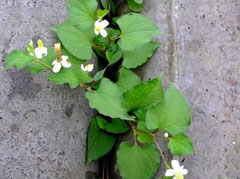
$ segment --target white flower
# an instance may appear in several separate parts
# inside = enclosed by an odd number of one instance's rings
[[[184,174],[185,176],[188,172],[188,170],[183,168],[185,167],[184,166],[180,166],[179,162],[177,160],[173,160],[171,161],[172,169],[168,169],[165,174],[165,176],[173,177],[173,179],[184,179]]]
[[[57,60],[53,61],[52,66],[53,64],[53,72],[55,73],[59,72],[62,66],[66,68],[67,68],[71,67],[71,63],[66,60],[68,60],[68,56],[63,56],[62,54],[61,59],[62,60],[55,59]]]
[[[169,137],[169,135],[166,131],[166,133],[164,133],[164,137],[167,138]]]
[[[89,64],[84,67],[83,63],[81,66],[81,68],[84,72],[85,71],[91,72],[93,69],[94,65],[93,64]]]
[[[36,47],[35,50],[35,55],[38,59],[42,59],[42,57],[47,55],[48,51],[47,53],[47,48],[43,46],[45,45],[43,44],[42,40],[39,39],[37,43],[38,45],[37,49]]]
[[[107,31],[103,28],[106,28],[109,24],[110,23],[106,20],[101,21],[97,20],[94,25],[95,27],[95,29],[94,30],[96,35],[97,35],[101,34],[103,38],[104,37],[107,37]]]

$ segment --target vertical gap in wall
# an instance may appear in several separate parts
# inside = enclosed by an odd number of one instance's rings
[[[169,19],[169,23],[170,39],[171,39],[170,44],[170,53],[169,66],[170,72],[169,70],[170,76],[170,81],[174,83],[175,83],[176,86],[178,86],[178,62],[177,45],[177,38],[176,21],[176,9],[175,0],[171,0],[170,3],[170,10]]]

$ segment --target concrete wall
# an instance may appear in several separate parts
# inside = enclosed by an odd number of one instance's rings
[[[181,159],[182,163],[190,171],[186,179],[235,179],[240,178],[240,120],[239,116],[240,100],[239,78],[240,70],[240,0],[200,0],[196,1],[188,0],[145,0],[143,13],[153,19],[165,33],[156,40],[162,41],[162,45],[152,59],[137,71],[144,79],[152,78],[160,72],[164,72],[164,87],[168,86],[170,82],[175,82],[186,97],[192,108],[193,123],[189,131],[195,145],[196,151],[195,156],[188,156]],[[66,86],[57,86],[44,79],[42,75],[31,75],[24,70],[16,70],[12,69],[5,73],[1,73],[0,99],[0,177],[5,178],[70,178],[75,179],[92,177],[97,170],[97,164],[84,167],[87,124],[93,113],[89,108],[82,89],[71,90]],[[54,35],[50,32],[49,27],[61,23],[66,17],[65,0],[5,0],[0,2],[0,48],[1,68],[3,65],[6,54],[14,49],[24,48],[30,39],[40,37],[49,44],[53,44],[55,40]]]

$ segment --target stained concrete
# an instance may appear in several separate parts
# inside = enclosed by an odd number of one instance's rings
[[[94,113],[89,107],[87,101],[84,96],[84,91],[80,89],[71,90],[67,85],[61,86],[49,82],[44,78],[45,74],[37,75],[32,75],[24,70],[18,70],[12,69],[4,73],[2,71],[0,77],[1,84],[0,89],[0,179],[7,179],[74,179],[85,178],[92,179],[98,171],[98,166],[94,163],[86,167],[85,162],[86,134],[89,122]],[[5,0],[0,2],[0,50],[1,68],[2,70],[6,54],[15,49],[24,49],[32,37],[35,41],[40,37],[46,44],[51,45],[56,41],[55,35],[49,29],[49,27],[59,24],[67,18],[67,12],[65,6],[65,0]]]
[[[239,59],[240,45],[240,0],[201,0],[197,1],[187,0],[149,0],[144,2],[143,13],[153,19],[164,33],[155,40],[162,41],[162,45],[152,59],[136,71],[145,80],[155,77],[161,71],[164,75],[164,85],[166,89],[171,82],[175,82],[179,89],[183,92],[191,106],[193,122],[188,132],[195,145],[196,155],[181,158],[181,163],[190,171],[185,179],[240,179],[240,143],[239,92],[239,85],[240,63]],[[93,178],[98,169],[96,164],[85,167],[85,156],[86,132],[89,120],[94,113],[89,108],[82,89],[71,90],[66,86],[55,85],[44,79],[44,75],[31,75],[24,70],[16,70],[12,69],[5,73],[1,73],[0,98],[0,178],[15,178],[19,179],[26,178]],[[6,54],[15,49],[24,48],[31,38],[36,39],[40,37],[47,43],[52,45],[55,41],[54,34],[50,32],[49,27],[58,24],[66,19],[65,0],[40,0],[36,1],[26,0],[17,1],[11,0],[0,1],[0,55],[2,68]],[[159,172],[156,178],[161,176]]]

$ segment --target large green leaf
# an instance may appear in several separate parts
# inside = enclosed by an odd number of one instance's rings
[[[124,68],[121,68],[119,72],[119,76],[118,80],[116,84],[117,84],[119,88],[122,92],[123,93],[135,86],[140,84],[142,82],[140,78],[133,72]]]
[[[128,51],[124,50],[123,53],[123,63],[122,65],[127,68],[135,68],[141,65],[147,61],[153,55],[156,50],[160,45],[160,43],[153,42],[149,42],[149,43],[139,48],[132,51]]]
[[[144,82],[134,87],[123,94],[123,99],[124,99],[123,103],[124,105],[128,110],[129,111],[133,111],[139,109],[147,109],[152,107],[157,104],[161,101],[163,100],[164,96],[163,90],[160,78],[156,78],[150,81]]]
[[[175,135],[181,132],[185,132],[191,122],[191,115],[189,106],[186,101],[183,95],[178,91],[174,85],[171,85],[165,94],[165,97],[163,101],[154,107],[148,110],[146,120],[148,128],[153,129],[167,130],[170,134]]]
[[[15,66],[17,68],[24,68],[29,62],[34,60],[34,57],[30,55],[26,52],[22,50],[16,50],[14,51],[13,51],[6,57],[5,70],[9,70],[8,69]]]
[[[86,97],[89,101],[90,108],[94,108],[98,110],[98,112],[104,115],[108,116],[112,118],[119,118],[127,120],[133,120],[133,118],[129,116],[126,110],[122,105],[121,103],[122,101],[122,97],[121,92],[116,84],[115,84],[108,79],[107,78],[103,78],[97,91],[89,91],[86,93]]]
[[[172,137],[171,136],[168,144],[168,147],[173,155],[179,156],[188,155],[194,154],[194,149],[191,139],[189,137],[182,133],[180,133],[176,135]]]
[[[98,4],[96,0],[70,0],[67,4],[67,6],[69,14],[70,21],[75,25],[77,25],[79,29],[83,30],[87,30],[88,29],[93,25],[96,20],[96,12]]]
[[[115,143],[116,139],[113,135],[105,133],[104,130],[100,129],[97,122],[96,118],[93,118],[90,123],[90,125],[88,133],[88,140],[87,159],[87,163],[89,163],[94,160],[96,160],[108,153],[111,150]]]
[[[121,17],[117,20],[117,24],[119,25],[121,32],[120,40],[118,42],[119,46],[124,50],[128,50],[130,51],[140,47],[149,42],[155,37],[160,34],[161,34],[161,32],[152,20],[143,15],[134,13],[130,13]]]
[[[128,5],[131,10],[135,12],[141,12],[142,10],[142,4],[137,3],[133,0],[127,0]]]
[[[75,27],[69,22],[66,22],[58,26],[52,28],[57,34],[60,40],[64,46],[70,53],[78,58],[85,60],[91,59],[93,54],[92,49],[92,41],[94,37],[94,34],[93,30],[81,31],[79,30]]]
[[[88,72],[85,72],[83,71],[79,68],[73,66],[69,68],[63,68],[57,73],[52,73],[52,74],[47,76],[47,79],[57,84],[61,84],[68,83],[71,88],[75,88],[81,83],[88,83],[92,81],[92,79],[88,74]]]
[[[107,132],[118,134],[123,133],[130,131],[131,128],[130,127],[126,121],[119,119],[112,119],[110,123],[106,124],[105,128]]]
[[[130,145],[126,142],[122,142],[117,152],[117,164],[120,171],[120,173],[124,179],[148,179],[152,178],[158,169],[159,167],[160,161],[159,154],[154,144],[150,144],[146,146],[141,147],[137,145],[136,144],[132,146]]]

